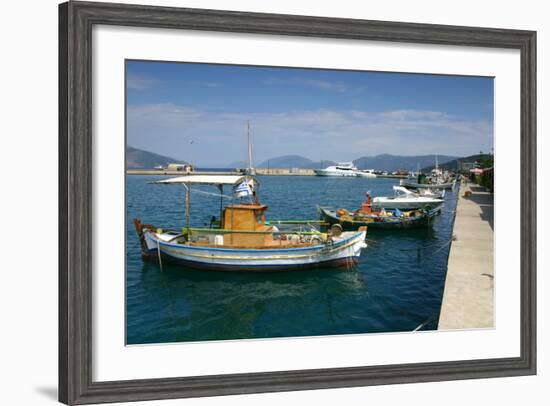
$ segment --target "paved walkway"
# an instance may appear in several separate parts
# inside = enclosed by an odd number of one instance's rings
[[[461,185],[453,233],[453,240],[450,251],[444,292],[438,328],[442,330],[455,329],[487,328],[494,326],[494,279],[493,214],[493,196],[482,187],[474,184]],[[467,189],[473,193],[470,197],[463,197]]]

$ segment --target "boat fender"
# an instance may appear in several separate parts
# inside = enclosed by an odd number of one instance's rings
[[[344,208],[341,208],[337,210],[337,215],[340,217],[348,215],[348,210]]]

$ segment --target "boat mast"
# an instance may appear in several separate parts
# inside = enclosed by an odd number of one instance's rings
[[[188,232],[189,234],[190,222],[190,185],[188,185],[184,184],[186,190],[185,199],[186,222],[187,233]]]
[[[247,133],[248,153],[248,172],[251,173],[253,172],[252,167],[252,147],[250,139],[250,123],[248,119],[247,122]]]

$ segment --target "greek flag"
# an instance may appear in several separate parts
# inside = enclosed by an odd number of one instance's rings
[[[234,193],[238,196],[237,197],[251,196],[253,193],[253,181],[251,180],[246,180],[242,182],[234,189]]]

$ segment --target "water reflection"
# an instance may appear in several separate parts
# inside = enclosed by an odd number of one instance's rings
[[[355,269],[327,269],[291,272],[239,273],[193,270],[165,263],[162,269],[156,264],[142,262],[131,222],[133,217],[140,217],[146,222],[164,226],[182,226],[183,220],[182,191],[176,188],[147,185],[147,177],[129,177],[127,187],[127,340],[128,344],[303,336],[398,331],[411,331],[424,323],[423,329],[435,329],[443,291],[455,198],[452,192],[447,194],[443,213],[431,229],[389,230],[370,230],[367,239],[368,246]],[[311,219],[316,216],[315,205],[320,204],[351,208],[356,207],[362,202],[362,190],[371,190],[373,194],[390,194],[395,180],[358,180],[342,182],[335,179],[264,177],[262,200],[269,205],[269,218]],[[199,225],[219,210],[219,202],[199,195],[194,197],[193,215]]]

